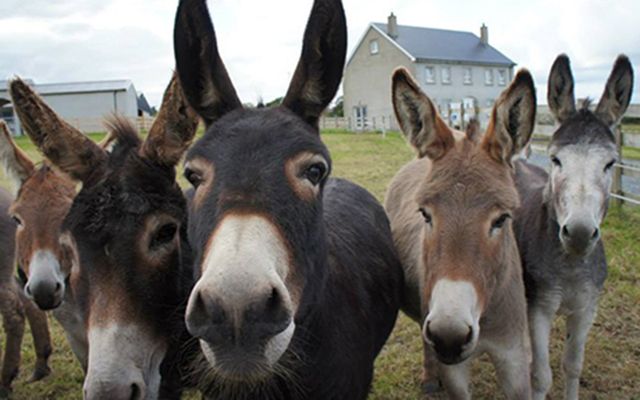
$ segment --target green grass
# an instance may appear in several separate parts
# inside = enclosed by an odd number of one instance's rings
[[[589,337],[582,380],[581,399],[637,399],[640,392],[640,250],[638,243],[640,236],[640,207],[612,207],[603,227],[603,233],[610,265],[610,272],[601,301],[597,319]],[[332,131],[322,135],[330,150],[333,160],[333,176],[349,178],[368,189],[381,201],[388,183],[399,168],[414,156],[398,133],[388,133],[384,138],[378,134],[348,134],[338,131]],[[401,314],[394,332],[376,362],[376,372],[371,398],[375,400],[408,399],[420,398],[419,383],[422,353],[418,325]],[[25,335],[22,370],[14,385],[14,399],[81,399],[82,373],[68,347],[58,324],[50,317],[50,323],[55,349],[51,359],[52,375],[43,381],[30,384],[26,383],[34,363],[34,354],[30,335]],[[473,364],[473,398],[492,399],[499,393],[492,367],[484,356]],[[550,398],[562,398],[562,375],[560,365],[562,347],[563,323],[559,319],[554,327],[551,350],[551,360],[554,373],[554,383]],[[27,139],[19,139],[19,143],[32,156],[38,154]],[[0,174],[0,185],[6,186],[7,182]],[[102,135],[93,135],[94,140],[99,140]],[[198,398],[192,394],[188,398]]]

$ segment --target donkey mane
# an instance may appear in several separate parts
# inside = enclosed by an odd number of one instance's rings
[[[107,143],[115,142],[110,159],[117,162],[122,160],[129,152],[140,147],[141,143],[140,137],[136,128],[128,119],[121,115],[114,114],[105,119],[105,126],[108,131],[108,136],[105,141]]]

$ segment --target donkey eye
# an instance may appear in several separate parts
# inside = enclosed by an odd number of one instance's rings
[[[423,208],[420,208],[419,211],[423,217],[426,223],[431,225],[432,223],[432,217],[430,213]]]
[[[604,172],[608,172],[614,165],[616,160],[613,160],[606,164],[606,165],[604,169]]]
[[[562,164],[559,159],[555,156],[551,156],[551,161],[554,165],[558,167],[562,167]]]
[[[185,168],[184,173],[185,178],[187,179],[194,188],[196,188],[202,183],[202,179],[201,175],[189,168]]]
[[[503,214],[493,221],[491,228],[493,230],[502,228],[507,220],[507,219],[511,218],[511,215],[507,213],[503,213]]]
[[[326,166],[322,163],[316,163],[309,166],[304,172],[304,177],[308,180],[314,185],[318,185],[325,175],[326,171]]]
[[[149,247],[153,249],[168,243],[173,240],[177,231],[177,225],[174,223],[167,223],[160,227],[152,237],[150,243]]]

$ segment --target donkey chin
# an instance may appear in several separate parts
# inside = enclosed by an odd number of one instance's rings
[[[424,321],[422,332],[424,341],[433,348],[439,361],[447,365],[459,364],[469,358],[474,352],[478,342],[480,330],[479,324],[480,314],[479,304],[475,288],[471,283],[462,281],[451,281],[447,279],[442,279],[437,282],[432,291],[430,303],[430,311]]]
[[[292,320],[284,330],[269,339],[261,345],[256,345],[228,346],[213,345],[205,340],[199,340],[205,360],[217,378],[230,383],[260,383],[281,372],[277,364],[289,346],[295,330],[295,324]]]

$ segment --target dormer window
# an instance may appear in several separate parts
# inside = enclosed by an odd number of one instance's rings
[[[373,40],[371,40],[369,45],[370,49],[370,54],[373,55],[378,54],[379,52],[379,44],[377,40],[375,39]]]

